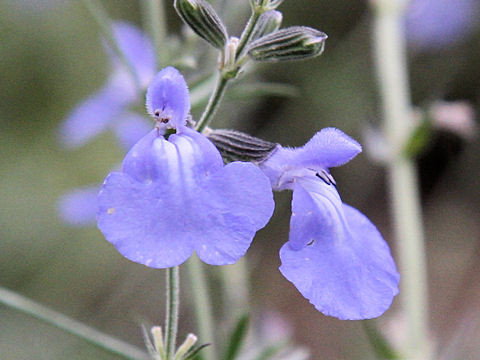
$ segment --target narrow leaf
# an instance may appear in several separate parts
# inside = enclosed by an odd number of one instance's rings
[[[225,357],[224,355],[224,360],[233,360],[237,358],[246,336],[248,328],[249,319],[248,315],[242,315],[238,321],[230,337],[229,343],[227,349]]]

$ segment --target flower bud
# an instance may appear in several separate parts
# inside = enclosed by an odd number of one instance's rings
[[[320,55],[323,51],[327,35],[320,31],[308,27],[294,26],[277,31],[264,36],[251,43],[248,48],[248,53],[254,60],[261,61],[280,61],[295,60],[313,57]]]
[[[284,0],[253,0],[253,6],[259,7],[263,9],[268,10],[276,9]]]
[[[217,148],[226,162],[237,161],[247,161],[255,163],[259,163],[268,158],[277,147],[277,143],[272,143],[238,131],[223,129],[206,129],[205,134],[208,138]]]
[[[281,12],[274,10],[269,10],[261,15],[258,20],[251,34],[250,41],[254,41],[266,35],[278,30],[281,24],[283,16]]]
[[[206,0],[174,0],[174,6],[177,12],[184,22],[190,26],[198,35],[215,47],[221,49],[224,47],[228,37],[226,28],[222,21],[213,8]]]

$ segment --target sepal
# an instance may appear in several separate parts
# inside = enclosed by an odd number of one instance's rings
[[[223,49],[228,38],[226,27],[211,5],[206,0],[175,0],[174,5],[177,12],[184,22],[189,25],[192,30],[205,40],[218,49]]]
[[[274,32],[279,29],[282,22],[283,16],[281,12],[274,10],[269,10],[261,15],[258,20],[251,34],[250,41],[254,41],[266,35]]]
[[[255,163],[259,163],[263,161],[271,155],[273,151],[277,148],[277,144],[269,142],[235,130],[219,129],[217,130],[210,130],[206,131],[207,137],[217,148],[226,162],[239,161],[246,161]]]
[[[281,61],[296,60],[314,57],[319,55],[323,52],[327,35],[322,32],[312,28],[300,26],[294,26],[271,33],[260,38],[250,44],[248,49],[248,53],[255,61]]]

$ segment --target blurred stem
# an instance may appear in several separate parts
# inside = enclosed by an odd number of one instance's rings
[[[191,288],[195,310],[196,321],[198,328],[198,334],[201,342],[208,342],[216,338],[215,336],[214,321],[211,304],[211,300],[208,288],[205,271],[203,265],[195,254],[189,259],[187,264],[190,280]],[[215,360],[217,359],[215,343],[211,343],[212,344],[201,351],[207,360]]]
[[[101,348],[106,351],[122,357],[122,358],[134,360],[145,360],[149,358],[145,352],[138,348],[92,328],[84,324],[46,307],[33,301],[10,290],[0,287],[0,303],[24,313],[45,322]]]
[[[390,188],[392,195],[392,207],[397,245],[399,250],[401,274],[402,274],[401,293],[407,323],[405,353],[409,359],[424,360],[429,358],[429,344],[427,332],[427,291],[425,249],[423,234],[421,207],[419,196],[417,176],[413,160],[401,154],[405,144],[413,128],[413,119],[409,101],[410,97],[408,85],[406,52],[403,29],[404,0],[371,0],[376,14],[375,23],[375,56],[383,104],[385,136],[391,151],[391,158],[388,165]]]
[[[244,257],[232,265],[222,266],[220,270],[222,278],[225,308],[225,312],[230,318],[235,319],[248,312],[249,300],[249,287],[247,263],[246,258]]]
[[[154,44],[157,63],[157,68],[160,68],[166,65],[167,59],[167,55],[164,50],[167,48],[163,45],[167,36],[167,25],[164,4],[164,0],[141,0],[140,4],[141,4],[142,15],[145,26]]]
[[[141,88],[141,83],[137,73],[133,65],[126,55],[122,51],[114,36],[111,26],[111,22],[105,10],[97,0],[82,0],[86,8],[96,22],[100,29],[105,39],[114,52],[130,74],[135,84],[138,91],[140,92]]]
[[[166,301],[166,305],[165,342],[166,360],[173,360],[175,351],[178,325],[179,307],[179,266],[166,269],[166,284],[167,288]]]

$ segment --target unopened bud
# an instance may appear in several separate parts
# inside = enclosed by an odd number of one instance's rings
[[[320,55],[323,51],[327,35],[320,31],[308,27],[294,26],[277,31],[264,36],[256,40],[249,45],[248,53],[254,60],[261,61],[283,61],[304,59]]]
[[[269,10],[261,15],[258,20],[251,34],[250,41],[254,41],[266,35],[278,30],[281,24],[283,17],[281,12],[274,10]]]
[[[213,8],[206,0],[174,0],[174,6],[177,12],[184,22],[190,26],[192,30],[205,40],[217,48],[222,49],[226,42],[228,37],[226,28],[222,21]]]
[[[237,161],[247,161],[255,163],[259,163],[269,157],[273,151],[277,148],[277,144],[234,130],[220,129],[211,130],[211,128],[204,132],[207,137],[217,148],[226,162]]]

